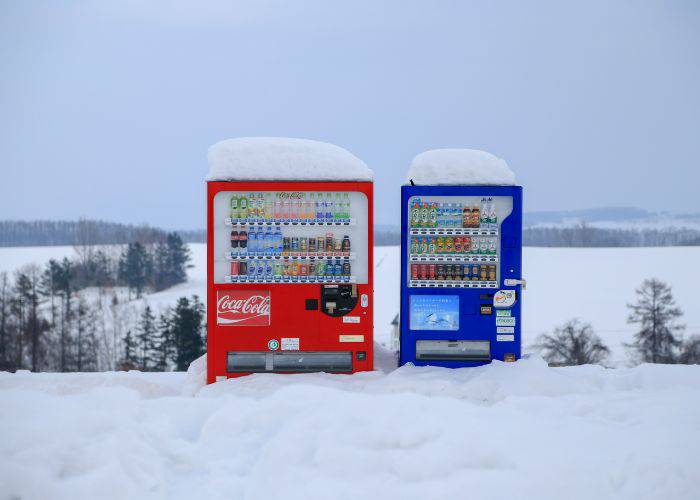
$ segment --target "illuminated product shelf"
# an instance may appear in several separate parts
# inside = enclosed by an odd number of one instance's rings
[[[228,226],[242,225],[251,226],[269,227],[278,226],[356,226],[356,219],[340,219],[336,220],[316,219],[265,219],[261,220],[257,219],[248,219],[226,218],[224,223]]]
[[[432,235],[441,236],[445,235],[448,236],[459,236],[463,235],[468,236],[493,236],[498,235],[498,228],[444,228],[436,227],[434,228],[409,228],[410,235],[423,235],[434,236]]]
[[[470,263],[497,263],[499,258],[495,255],[467,254],[412,254],[409,258],[410,262],[428,263],[433,262],[447,262]]]
[[[347,253],[336,252],[328,253],[314,253],[312,254],[292,253],[285,255],[250,255],[246,254],[242,255],[234,252],[229,252],[225,255],[225,259],[229,261],[239,261],[243,260],[247,261],[256,260],[273,260],[277,261],[282,260],[324,260],[328,259],[339,260],[355,260],[357,255],[353,252]]]
[[[465,281],[449,280],[409,280],[409,287],[420,288],[497,288],[498,285],[496,281],[471,281],[463,280]]]
[[[321,284],[325,283],[329,284],[352,283],[356,283],[356,276],[272,276],[266,277],[256,276],[226,275],[225,280],[229,283],[238,283],[261,284],[265,283],[292,284]]]

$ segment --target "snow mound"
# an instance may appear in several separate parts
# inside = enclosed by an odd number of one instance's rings
[[[207,378],[207,356],[206,353],[192,362],[190,364],[186,373],[186,377],[182,393],[184,395],[193,396],[202,388],[206,386]]]
[[[498,362],[471,370],[405,366],[385,374],[378,371],[346,375],[311,374],[289,375],[259,374],[205,386],[193,397],[185,397],[180,389],[189,383],[183,373],[67,374],[0,374],[0,498],[44,499],[121,498],[308,500],[336,498],[391,499],[458,498],[497,499],[509,496],[542,500],[697,498],[697,459],[700,454],[700,366],[648,365],[615,370],[594,366],[550,368],[538,356],[532,356],[513,363]],[[203,358],[192,365],[191,374],[202,373]]]
[[[336,145],[304,139],[256,137],[230,139],[219,142],[210,147],[208,152],[209,172],[205,180],[209,181],[294,180],[317,181],[373,181],[373,171],[361,160],[348,151]]]
[[[418,185],[515,185],[515,175],[505,161],[487,152],[469,149],[436,149],[419,154],[413,160],[407,175],[407,184],[411,180]]]

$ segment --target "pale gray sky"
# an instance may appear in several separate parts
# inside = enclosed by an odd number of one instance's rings
[[[0,218],[101,218],[125,222],[145,222],[171,228],[204,227],[204,183],[207,146],[226,137],[263,135],[311,138],[345,146],[376,171],[377,223],[395,223],[398,218],[398,191],[413,155],[441,146],[485,149],[507,160],[524,186],[527,210],[568,209],[615,205],[633,205],[652,210],[699,211],[700,96],[700,3],[695,1],[465,2],[330,2],[234,2],[130,1],[113,3],[98,1],[0,1]]]

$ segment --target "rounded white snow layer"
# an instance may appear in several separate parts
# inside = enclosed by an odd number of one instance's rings
[[[311,140],[288,138],[250,137],[229,139],[219,142],[210,147],[208,153],[209,171],[206,181],[300,180],[305,181],[373,181],[373,171],[361,160],[348,151],[336,145]]]
[[[184,374],[113,374],[0,374],[0,498],[45,499],[102,498],[300,500],[360,498],[370,500],[444,498],[499,499],[506,497],[540,499],[697,499],[697,458],[700,454],[700,366],[644,365],[635,368],[610,370],[595,366],[550,368],[536,356],[512,364],[497,362],[481,368],[456,370],[406,366],[386,374],[375,372],[352,375],[254,375],[206,386],[191,397],[174,389],[186,386]]]
[[[416,185],[514,185],[516,181],[514,174],[505,161],[485,151],[468,149],[436,149],[419,154],[413,160],[409,169],[406,182],[408,183],[412,180]]]

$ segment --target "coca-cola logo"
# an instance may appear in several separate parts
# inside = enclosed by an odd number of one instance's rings
[[[302,192],[279,192],[277,196],[281,199],[304,199],[306,195],[306,193]]]
[[[217,324],[231,326],[269,326],[270,322],[270,298],[269,291],[241,290],[233,291],[221,291],[217,292]]]

